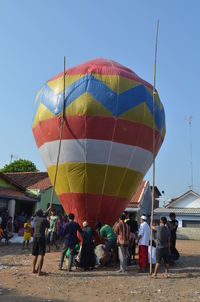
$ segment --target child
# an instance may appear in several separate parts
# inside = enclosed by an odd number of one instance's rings
[[[13,236],[13,229],[12,218],[10,215],[8,218],[8,221],[6,225],[6,229],[4,231],[4,236],[6,240],[7,246],[10,238],[11,239]]]
[[[31,238],[32,223],[31,225],[30,220],[30,219],[27,218],[26,224],[25,222],[24,225],[24,236],[23,247],[24,250],[25,246],[25,242],[27,242],[27,249],[29,249],[29,242]]]

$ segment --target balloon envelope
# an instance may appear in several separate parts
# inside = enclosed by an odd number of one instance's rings
[[[152,92],[153,88],[150,84],[139,77],[131,70],[113,61],[104,59],[95,59],[67,70],[65,74],[65,111],[61,150],[55,189],[58,197],[67,214],[72,211],[80,223],[85,220],[93,225],[97,219],[112,225],[122,212],[133,195],[144,176],[151,166],[153,159],[153,103]],[[46,166],[51,182],[53,183],[55,173],[60,133],[62,105],[63,104],[64,74],[61,73],[48,81],[38,92],[35,103],[35,112],[33,124],[33,133],[42,158]],[[165,137],[165,119],[164,108],[156,92],[155,101],[155,135],[156,155]]]

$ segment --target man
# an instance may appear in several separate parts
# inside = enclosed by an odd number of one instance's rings
[[[70,213],[68,217],[69,218],[69,222],[66,225],[64,229],[64,231],[65,241],[63,245],[63,249],[61,253],[61,257],[59,267],[60,270],[62,270],[63,262],[67,252],[68,248],[70,249],[68,265],[68,270],[70,273],[72,267],[74,254],[75,250],[75,246],[78,242],[77,231],[81,234],[82,231],[80,226],[77,222],[73,222],[75,217],[73,213]]]
[[[147,219],[148,218],[144,215],[142,215],[140,219],[140,226],[138,234],[138,238],[139,254],[139,268],[140,266],[139,272],[146,272],[148,263],[148,249],[150,237],[150,228],[146,221]]]
[[[117,241],[118,249],[120,264],[120,270],[117,272],[121,273],[125,273],[126,271],[126,267],[128,254],[128,250],[130,233],[130,228],[127,223],[125,223],[126,216],[124,215],[126,214],[121,214],[119,222],[116,227],[115,232],[117,235]]]
[[[168,222],[168,225],[171,232],[170,246],[171,254],[177,253],[176,252],[176,233],[178,226],[178,220],[177,222],[175,213],[170,213],[169,216],[171,220],[171,221]]]
[[[50,226],[48,230],[47,237],[47,242],[48,248],[47,252],[50,252],[50,245],[55,245],[57,252],[59,249],[59,248],[57,244],[57,238],[59,234],[59,225],[58,218],[54,209],[52,209],[50,213],[50,218],[49,220]]]
[[[153,276],[155,279],[157,276],[158,270],[162,259],[163,259],[165,266],[165,271],[164,275],[167,279],[168,275],[169,260],[170,248],[170,231],[168,227],[167,226],[167,221],[166,217],[161,217],[160,222],[160,226],[153,226],[151,223],[151,228],[156,231],[157,244],[156,247],[156,263],[155,270]]]
[[[49,223],[46,217],[48,212],[50,208],[44,213],[41,209],[36,210],[34,220],[34,234],[32,252],[33,257],[34,255],[33,264],[33,273],[38,273],[39,276],[43,274],[42,269],[46,248],[45,232],[47,227],[49,227]],[[40,254],[40,259],[38,264],[38,268],[36,270],[36,268],[37,261]]]
[[[136,220],[135,219],[135,215],[134,213],[130,213],[129,215],[129,219],[125,222],[129,225],[130,229],[130,240],[128,250],[129,251],[128,262],[129,266],[131,263],[131,259],[133,255],[133,260],[135,260],[135,254],[136,244],[136,240],[135,240],[137,235],[138,229],[138,224]]]
[[[102,265],[104,267],[108,261],[109,257],[109,253],[112,252],[113,262],[113,266],[115,266],[116,260],[116,249],[117,237],[115,233],[112,228],[108,225],[106,224],[104,225],[100,222],[96,222],[95,228],[97,231],[99,235],[99,237],[105,241],[105,250],[104,257]]]

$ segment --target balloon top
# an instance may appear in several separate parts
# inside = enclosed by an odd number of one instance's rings
[[[153,90],[153,86],[149,83],[141,78],[134,72],[130,69],[112,60],[102,58],[98,58],[88,61],[87,61],[74,67],[68,69],[65,73],[67,75],[78,75],[93,74],[117,76],[118,75],[134,81],[139,82],[143,84],[147,87]],[[48,82],[52,81],[63,76],[63,72],[61,72],[50,79]]]

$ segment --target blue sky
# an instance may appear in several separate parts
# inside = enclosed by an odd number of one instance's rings
[[[200,4],[198,0],[189,1],[177,0],[160,1],[110,0],[78,0],[41,0],[28,1],[24,0],[0,1],[0,37],[1,41],[0,54],[1,116],[0,121],[0,168],[9,163],[11,154],[23,158],[32,160],[40,170],[45,170],[31,131],[35,97],[38,90],[49,78],[63,70],[63,56],[66,55],[67,68],[97,57],[110,58],[130,68],[147,81],[153,84],[153,73],[156,21],[159,17],[160,24],[158,45],[157,78],[156,87],[165,108],[167,132],[164,143],[156,160],[156,184],[160,190],[164,190],[166,196],[178,196],[188,189],[191,183],[190,166],[189,127],[186,117],[192,115],[192,128],[194,191],[200,192],[199,124],[200,100],[198,88],[200,84],[200,20],[199,16]],[[149,171],[145,178],[151,180],[153,171]]]

